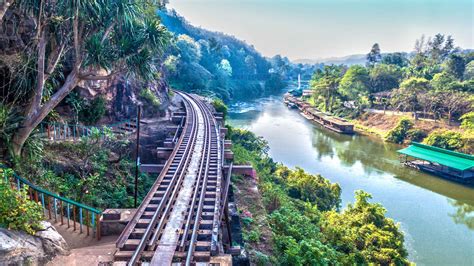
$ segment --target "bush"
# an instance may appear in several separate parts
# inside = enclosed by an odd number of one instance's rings
[[[393,129],[388,132],[385,138],[385,140],[391,142],[399,144],[403,143],[405,139],[406,139],[408,135],[408,131],[413,127],[413,123],[410,119],[406,118],[401,118],[398,123]]]
[[[419,142],[423,140],[427,135],[423,130],[419,129],[410,129],[407,133],[407,139],[409,139],[411,141]]]
[[[453,131],[447,130],[445,131],[435,131],[430,134],[424,141],[425,144],[451,150],[461,150],[464,145],[464,141],[461,133]]]
[[[226,117],[228,112],[228,108],[221,99],[214,99],[212,103],[212,104],[218,113],[219,112],[223,113],[223,117],[225,118]]]
[[[468,130],[474,130],[474,112],[469,112],[460,117],[461,123],[461,128]]]
[[[160,101],[157,96],[153,93],[151,89],[148,88],[146,89],[141,90],[140,95],[141,98],[148,104],[156,108],[160,106]]]
[[[85,104],[85,105],[81,110],[79,114],[79,120],[85,124],[87,125],[91,125],[95,124],[100,121],[101,118],[105,115],[106,111],[106,102],[105,98],[101,97],[97,97],[90,102]]]
[[[28,189],[25,185],[21,190],[12,189],[10,182],[6,182],[3,176],[0,180],[0,227],[1,227],[13,230],[21,230],[33,235],[37,230],[41,229],[39,223],[42,219],[42,208],[40,204],[33,201],[28,198]]]

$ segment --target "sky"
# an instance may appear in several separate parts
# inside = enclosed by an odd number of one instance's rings
[[[210,30],[223,32],[243,40],[252,45],[265,56],[280,54],[293,60],[300,59],[317,59],[367,53],[374,43],[379,43],[382,52],[412,51],[416,40],[422,35],[431,36],[440,33],[453,36],[456,45],[465,48],[474,48],[474,0],[170,0],[168,7],[173,8],[195,26],[200,26]]]

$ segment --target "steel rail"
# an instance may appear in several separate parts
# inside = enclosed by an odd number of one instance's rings
[[[161,218],[157,227],[153,234],[151,240],[150,238],[149,246],[154,248],[155,246],[164,224],[166,219],[166,217],[164,214]],[[176,190],[177,186],[173,191],[172,197],[170,198],[175,199],[178,193],[178,189],[177,188]],[[170,204],[166,206],[164,213],[168,214],[169,211],[172,206],[171,202],[170,200]],[[205,151],[205,148],[203,144],[203,151]],[[201,171],[202,163],[200,167],[200,173]],[[189,211],[192,212],[192,209]],[[182,179],[179,180],[182,181]]]
[[[189,125],[188,121],[191,119],[191,115],[189,112],[187,115],[186,122],[184,125],[181,136],[180,136],[175,148],[166,163],[162,171],[150,190],[148,192],[134,216],[134,218],[130,221],[122,232],[117,241],[116,246],[119,248],[123,248],[125,242],[129,237],[133,230],[136,226],[140,217],[142,216],[145,211],[146,207],[150,204],[150,202],[164,178],[168,172],[180,148],[183,143],[187,133]]]
[[[207,150],[204,146],[203,148],[206,152],[206,159],[202,155],[201,165],[199,171],[198,179],[196,182],[196,186],[194,190],[193,195],[191,202],[190,211],[189,211],[183,232],[183,236],[180,243],[179,248],[180,251],[184,251],[187,240],[188,232],[192,217],[194,213],[195,203],[199,190],[199,186],[204,175],[207,180],[207,173],[209,166],[209,162],[211,154],[212,135],[210,131],[210,125],[207,123],[208,127],[205,127],[206,131],[206,138]],[[207,184],[203,182],[202,186],[205,187]],[[203,169],[206,170],[203,176]],[[206,118],[206,123],[208,120]]]
[[[190,159],[192,154],[190,151],[190,149],[195,143],[197,135],[197,113],[194,108],[190,108],[191,112],[193,113],[192,117],[191,128],[188,140],[185,147],[185,150],[177,168],[174,173],[170,184],[167,188],[164,195],[160,201],[159,205],[146,229],[144,234],[141,239],[138,246],[135,250],[130,260],[130,261],[126,264],[130,266],[135,265],[140,258],[146,246],[149,242],[149,238],[153,231],[161,232],[161,227],[163,226],[163,222],[162,222],[167,215],[171,205],[173,204],[173,199],[182,181],[185,172],[184,165],[187,165]],[[156,224],[161,214],[160,225],[159,223],[160,228],[155,229]],[[166,206],[165,212],[160,211]],[[181,148],[179,146],[178,150]],[[171,193],[171,188],[173,190]]]
[[[194,248],[195,243],[197,238],[197,232],[199,229],[199,227],[202,211],[206,191],[208,176],[210,156],[211,154],[212,130],[212,126],[209,117],[212,117],[208,111],[208,110],[200,101],[196,101],[203,112],[206,113],[205,118],[206,116],[207,128],[208,132],[210,141],[209,142],[209,155],[207,158],[206,168],[205,171],[203,184],[201,189],[200,196],[198,203],[198,209],[197,209],[193,225],[191,238],[190,240],[189,247],[187,253],[185,265],[190,266],[193,258]],[[187,235],[183,235],[183,240],[186,236],[187,239]]]

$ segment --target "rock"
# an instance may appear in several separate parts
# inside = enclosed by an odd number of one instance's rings
[[[39,265],[44,263],[57,255],[68,255],[69,253],[68,247],[66,242],[50,223],[46,222],[41,222],[45,230],[38,231],[35,236],[30,235],[24,232],[4,229],[0,227],[0,265]]]
[[[46,254],[50,256],[61,255],[69,255],[69,248],[65,240],[49,222],[42,221],[41,226],[46,229],[36,232],[36,236],[42,239],[43,247]]]

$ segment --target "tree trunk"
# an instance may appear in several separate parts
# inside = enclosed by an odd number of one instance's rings
[[[2,25],[3,19],[3,18],[9,7],[13,4],[14,0],[3,0],[1,4],[0,2],[0,26]]]
[[[21,125],[16,133],[14,134],[12,143],[13,145],[13,154],[16,156],[20,156],[24,144],[32,132],[43,120],[75,87],[79,81],[78,76],[76,71],[72,71],[68,76],[65,82],[61,88],[52,96],[50,100],[43,105],[36,108],[32,110],[31,114],[27,116]]]

